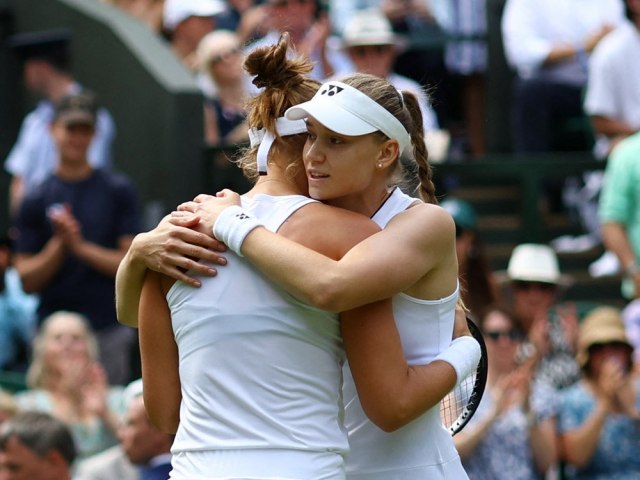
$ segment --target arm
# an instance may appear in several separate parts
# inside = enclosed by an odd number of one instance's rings
[[[20,276],[24,291],[28,293],[35,293],[39,292],[49,284],[59,270],[64,260],[66,254],[63,242],[59,236],[54,235],[37,254],[16,254],[14,257],[14,265]]]
[[[628,238],[626,228],[622,223],[607,221],[601,225],[603,242],[606,248],[614,253],[619,260],[623,273],[630,271],[630,278],[634,281],[636,296],[640,293],[640,271],[634,272],[629,268],[637,264],[634,252]]]
[[[441,298],[453,292],[457,278],[457,264],[454,251],[455,226],[448,213],[435,205],[420,204],[396,216],[384,230],[367,238],[352,248],[339,260],[334,260],[263,228],[254,228],[244,239],[241,250],[243,255],[268,277],[305,302],[328,311],[339,312],[387,298],[414,285],[425,276],[429,281],[431,298]],[[200,218],[202,231],[210,232],[218,216],[233,200],[202,196],[197,201],[181,205],[183,209],[192,211]]]
[[[456,372],[450,364],[439,359],[427,365],[411,366],[407,364],[399,335],[393,318],[390,300],[384,300],[348,311],[341,314],[341,324],[343,339],[350,367],[362,407],[367,415],[378,427],[387,432],[393,431],[405,425],[436,405],[452,390],[456,381]]]
[[[140,313],[139,332],[142,372],[144,387],[143,393],[145,405],[150,419],[160,430],[170,433],[176,433],[179,421],[179,411],[181,399],[181,390],[178,366],[178,352],[173,333],[170,314],[166,301],[160,275],[154,272],[149,272],[145,280],[140,300]]]
[[[191,229],[190,227],[197,224],[197,220],[177,215],[165,217],[154,230],[136,235],[118,268],[116,276],[116,309],[118,321],[123,324],[134,327],[138,326],[138,306],[143,283],[147,269],[159,272],[169,277],[198,287],[201,283],[198,279],[185,273],[204,275],[215,275],[215,269],[208,265],[197,261],[199,259],[224,265],[226,260],[217,253],[225,250],[224,246],[209,236]],[[175,223],[168,222],[170,217]]]
[[[628,122],[620,119],[599,115],[593,115],[591,118],[593,128],[596,132],[607,136],[608,137],[626,137],[634,134],[637,130],[631,126]]]

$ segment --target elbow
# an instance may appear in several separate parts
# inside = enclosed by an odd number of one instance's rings
[[[328,282],[322,282],[321,284],[314,288],[313,292],[310,292],[306,301],[310,304],[319,309],[334,313],[339,313],[352,307],[345,306],[344,299],[344,290],[340,288],[336,283]]]
[[[363,404],[363,409],[368,418],[379,428],[386,433],[391,433],[403,427],[415,419],[417,415],[399,398],[394,398],[392,401],[386,402],[384,406],[370,406]]]

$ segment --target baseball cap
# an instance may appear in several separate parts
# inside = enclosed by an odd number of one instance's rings
[[[358,11],[345,26],[342,36],[342,43],[345,48],[349,47],[373,45],[395,45],[400,43],[400,38],[393,31],[389,21],[383,12],[376,8],[372,8]]]
[[[223,12],[226,8],[225,3],[219,0],[165,0],[163,15],[163,24],[166,30],[172,31],[182,22],[188,18],[193,16],[200,17],[209,17],[217,15]]]
[[[76,94],[68,95],[59,100],[55,105],[54,110],[54,121],[60,121],[68,125],[77,125],[81,124],[95,126],[97,118],[97,106],[94,95],[89,92],[83,92]]]
[[[323,84],[311,100],[289,108],[285,113],[285,117],[290,120],[299,120],[311,116],[327,128],[339,134],[350,136],[358,136],[380,131],[390,138],[398,141],[400,146],[400,154],[411,144],[410,135],[400,121],[374,100],[354,87],[338,81],[330,81]]]

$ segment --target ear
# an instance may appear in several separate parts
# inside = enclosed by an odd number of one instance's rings
[[[380,146],[379,154],[376,161],[376,165],[383,165],[379,168],[385,169],[390,166],[399,159],[399,154],[400,154],[398,141],[394,139],[388,139],[383,142]]]

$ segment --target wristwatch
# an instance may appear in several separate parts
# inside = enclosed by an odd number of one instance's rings
[[[639,273],[640,273],[640,266],[634,261],[631,262],[626,265],[625,269],[625,273],[627,277],[633,277]]]

